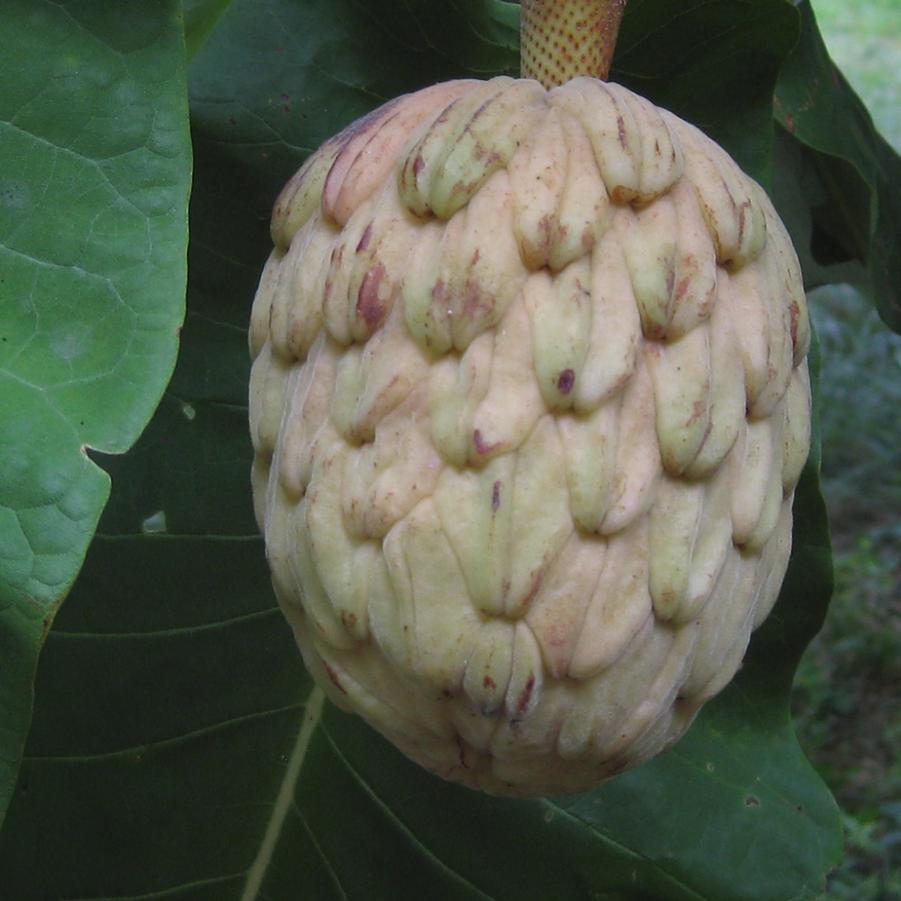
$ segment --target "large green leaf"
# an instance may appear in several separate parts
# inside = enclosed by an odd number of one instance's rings
[[[247,482],[251,455],[245,420],[248,365],[245,330],[252,293],[268,247],[268,213],[274,194],[313,146],[384,97],[450,75],[515,66],[508,29],[512,4],[466,2],[447,5],[439,17],[429,2],[242,1],[231,4],[197,56],[192,74],[196,178],[192,206],[189,305],[178,368],[153,423],[132,453],[104,460],[115,487],[79,581],[50,634],[39,674],[37,711],[17,794],[0,840],[0,870],[12,898],[328,899],[333,898],[556,898],[781,899],[815,897],[839,852],[838,818],[830,796],[799,750],[789,720],[788,693],[797,658],[821,622],[829,592],[828,536],[813,456],[799,488],[794,558],[781,602],[755,641],[739,679],[707,709],[673,752],[586,795],[526,803],[492,799],[438,781],[411,764],[362,723],[331,708],[311,684],[271,595],[261,541],[256,537]],[[753,91],[744,86],[748,53],[734,43],[735,65],[720,54],[721,23],[679,61],[650,53],[639,74],[648,94],[693,102],[713,59],[742,101],[733,112],[762,131],[735,146],[765,173],[772,136],[772,119],[760,122],[759,106],[776,77],[777,57]],[[747,15],[748,3],[683,3],[635,2],[630,29],[670,22],[677,7],[703,23],[703,5]],[[764,27],[745,29],[751,50],[770,38]],[[785,24],[777,3],[774,22]]]
[[[4,47],[0,63],[0,371],[0,791],[0,822],[11,794],[31,715],[33,674],[44,637],[81,564],[109,490],[109,477],[86,456],[86,447],[121,454],[133,443],[150,417],[174,365],[184,300],[190,158],[181,21],[177,2],[74,2],[63,5],[35,0],[7,0],[0,7],[0,26]]]
[[[884,321],[898,332],[901,327],[901,159],[875,129],[869,113],[829,57],[808,0],[798,3],[803,23],[799,41],[779,76],[773,112],[785,130],[783,160],[791,175],[782,183],[776,200],[808,235],[799,245],[806,279],[812,287],[843,274],[853,278],[853,270],[825,270],[823,265],[858,260],[867,266],[872,289]]]

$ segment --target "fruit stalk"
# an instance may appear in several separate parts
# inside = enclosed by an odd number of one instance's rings
[[[536,79],[546,88],[561,85],[578,76],[587,76],[606,80],[610,70],[619,29],[627,0],[523,0],[521,12],[521,73],[523,77]]]

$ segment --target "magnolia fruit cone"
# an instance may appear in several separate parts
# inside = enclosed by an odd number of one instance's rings
[[[275,590],[313,676],[338,706],[358,713],[408,755],[439,776],[493,793],[523,796],[582,790],[655,755],[679,739],[702,704],[728,683],[777,596],[790,554],[793,495],[809,446],[808,318],[796,254],[765,192],[698,130],[620,86],[580,77],[548,92],[535,81],[499,78],[448,82],[399,98],[348,127],[311,157],[276,200],[272,224],[274,244],[252,312],[250,405],[256,513],[265,537]]]

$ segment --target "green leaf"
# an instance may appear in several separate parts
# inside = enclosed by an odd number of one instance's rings
[[[687,737],[670,753],[583,796],[527,802],[492,799],[439,781],[413,765],[357,719],[335,711],[312,685],[268,587],[267,567],[252,515],[248,476],[252,454],[246,428],[246,325],[255,284],[269,248],[268,216],[275,193],[312,147],[384,98],[439,78],[516,66],[507,40],[493,30],[511,4],[460,2],[446,5],[440,17],[427,2],[243,1],[231,4],[195,60],[191,75],[196,171],[191,217],[189,308],[177,370],[150,427],[130,454],[104,459],[115,488],[77,585],[50,633],[39,673],[37,708],[18,791],[0,840],[0,870],[11,897],[235,899],[351,898],[522,899],[782,899],[815,897],[841,848],[837,813],[828,792],[800,752],[789,720],[788,693],[797,657],[822,620],[829,592],[828,534],[813,455],[799,488],[793,561],[781,602],[755,640],[737,682],[706,708]],[[703,87],[693,62],[706,59],[703,41],[679,62],[664,53],[663,31],[645,52],[631,54],[647,93],[704,105],[692,95]],[[765,170],[774,128],[769,114],[761,121],[757,90],[747,89],[731,113],[762,129],[739,144]],[[674,4],[634,0],[634,15],[680,27]],[[711,3],[710,41],[723,38],[722,9],[745,15],[749,3]],[[703,24],[702,3],[691,3],[685,14]],[[781,3],[772,22],[785,24]],[[748,30],[757,45],[763,26]]]
[[[109,491],[109,478],[86,456],[86,447],[121,454],[132,444],[151,415],[174,364],[185,286],[186,214],[190,164],[181,24],[175,2],[57,3],[11,0],[0,7],[4,51],[0,64],[0,322],[0,593],[0,821],[13,787],[31,713],[33,674],[47,628],[76,576]]]
[[[866,264],[877,304],[884,321],[896,331],[901,331],[901,175],[901,159],[875,129],[869,113],[829,57],[808,0],[798,3],[802,24],[801,35],[797,45],[780,73],[774,104],[774,116],[803,149],[804,163],[817,196],[808,218],[809,242],[801,247],[802,260],[807,256],[810,287],[830,277],[815,266],[854,258]]]
[[[832,239],[826,231],[814,222],[814,210],[822,217],[837,221],[828,193],[818,173],[818,165],[815,152],[806,147],[780,126],[777,130],[773,150],[774,163],[771,196],[780,215],[790,232],[801,265],[804,283],[808,291],[825,284],[847,283],[860,285],[868,282],[867,270],[843,242]],[[851,190],[847,199],[866,205],[867,195]]]

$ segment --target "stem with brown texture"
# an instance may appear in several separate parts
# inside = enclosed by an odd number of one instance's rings
[[[627,0],[521,0],[521,77],[535,79],[547,88],[563,84],[576,76],[587,76],[607,80],[620,25]]]

